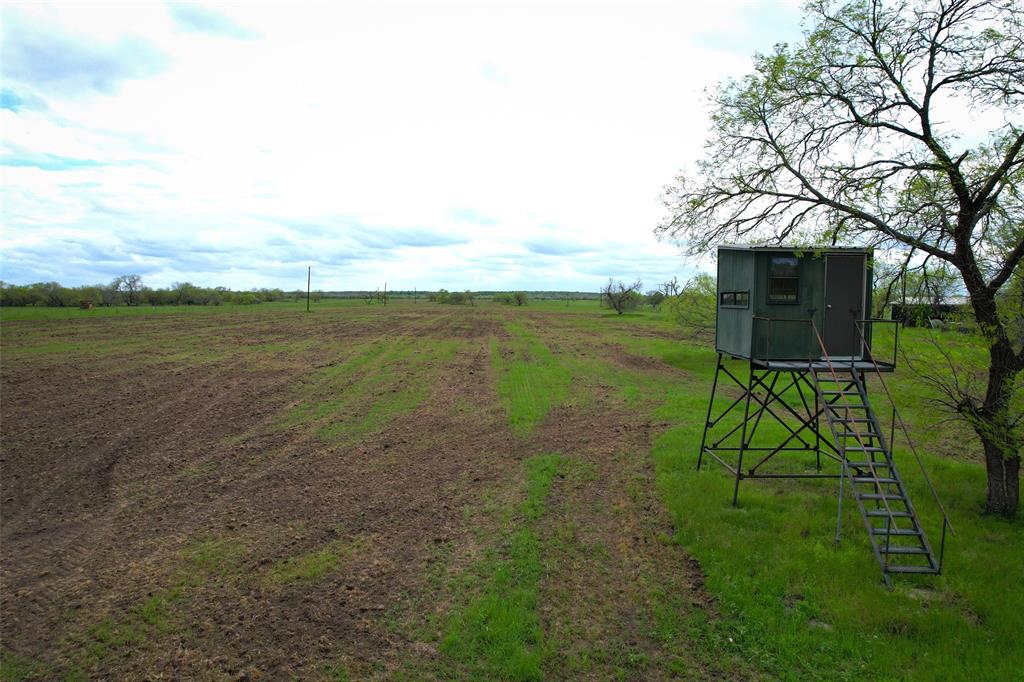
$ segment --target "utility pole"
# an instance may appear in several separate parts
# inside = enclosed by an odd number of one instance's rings
[[[385,280],[384,287],[384,293],[383,302],[386,307],[387,303],[387,283]]]
[[[306,311],[309,312],[310,310],[310,294],[311,272],[311,266],[308,266],[307,279],[307,299],[306,304],[307,302]]]

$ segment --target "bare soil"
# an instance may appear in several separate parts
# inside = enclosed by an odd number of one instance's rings
[[[428,660],[440,654],[395,623],[432,598],[431,568],[445,547],[454,566],[471,561],[477,549],[464,510],[484,503],[484,497],[518,492],[522,459],[539,452],[559,452],[588,464],[597,478],[560,480],[553,493],[551,532],[570,526],[578,533],[546,582],[545,626],[564,649],[554,670],[564,673],[576,652],[588,647],[627,647],[656,662],[670,655],[648,628],[659,594],[683,595],[684,609],[714,609],[696,564],[668,540],[674,532],[657,502],[648,450],[659,426],[602,396],[586,409],[557,409],[534,435],[524,440],[510,433],[495,388],[489,342],[504,335],[499,312],[424,305],[319,312],[315,315],[185,315],[5,323],[0,371],[0,593],[3,605],[0,632],[4,650],[38,664],[41,677],[78,668],[91,678],[273,679],[326,677],[332,660],[365,677],[386,677],[411,659]],[[326,444],[303,426],[281,428],[281,414],[300,399],[297,387],[360,341],[400,337],[461,339],[460,349],[437,376],[420,406],[353,445]],[[98,622],[130,623],[140,604],[177,586],[184,595],[173,600],[167,617],[137,641],[109,644],[107,653],[88,654]],[[280,561],[334,546],[352,547],[326,579],[277,584],[267,578]],[[220,541],[239,548],[228,573],[196,568],[187,557],[203,541]],[[645,372],[673,370],[611,349],[617,363]],[[77,348],[56,352],[26,352],[35,344],[73,339]],[[97,351],[98,343],[132,339],[131,349]],[[194,349],[196,361],[181,356],[181,349]]]

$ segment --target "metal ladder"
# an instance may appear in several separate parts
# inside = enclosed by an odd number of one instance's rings
[[[893,460],[891,442],[887,442],[883,429],[868,399],[863,373],[852,366],[834,365],[826,355],[827,367],[812,368],[811,373],[825,416],[841,458],[839,509],[836,538],[838,543],[841,526],[844,482],[849,485],[865,525],[874,554],[881,568],[886,586],[891,586],[891,574],[941,574],[942,557],[935,554],[921,525],[910,498]]]

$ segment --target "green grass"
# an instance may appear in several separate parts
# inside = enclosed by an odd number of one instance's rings
[[[957,527],[958,536],[949,540],[944,577],[898,580],[892,592],[883,586],[861,522],[849,503],[846,507],[843,541],[838,548],[831,543],[835,528],[836,483],[744,481],[738,509],[730,505],[733,481],[712,464],[699,474],[694,467],[715,359],[712,349],[681,348],[661,356],[696,379],[672,393],[655,415],[678,424],[661,435],[653,449],[659,490],[677,525],[677,541],[699,560],[707,576],[707,587],[720,600],[723,620],[698,626],[694,633],[715,647],[738,653],[771,675],[784,678],[855,679],[1010,679],[1024,667],[1020,633],[1024,631],[1024,594],[1017,579],[1024,561],[1024,526],[979,515],[985,485],[983,469],[977,464],[924,453],[925,464]],[[939,515],[908,452],[897,448],[896,458],[935,545],[940,541]],[[919,401],[910,401],[911,422],[920,425],[927,410]],[[780,429],[763,431],[767,440],[781,436]],[[896,394],[908,397],[905,383]]]
[[[467,575],[462,589],[472,595],[468,602],[455,609],[448,623],[440,645],[442,653],[461,664],[466,675],[473,679],[541,680],[545,644],[539,612],[540,583],[543,572],[542,544],[535,527],[545,513],[545,503],[554,478],[565,464],[561,455],[537,455],[526,461],[525,499],[516,510],[515,523],[506,536]]]
[[[287,413],[281,423],[284,428],[311,424],[320,440],[333,443],[351,443],[382,429],[397,416],[413,411],[425,399],[434,380],[451,360],[460,346],[459,340],[436,340],[424,344],[420,338],[402,336],[394,339],[375,340],[313,374],[300,402]],[[408,381],[409,376],[417,376],[418,381]]]
[[[954,366],[961,385],[972,385],[976,395],[983,397],[988,356],[985,340],[977,335],[913,328],[900,330],[901,352],[899,356],[897,375],[886,380],[894,396],[899,410],[909,425],[927,424],[929,428],[916,428],[912,434],[920,449],[941,452],[957,458],[970,457],[981,451],[981,445],[973,431],[962,421],[949,419],[946,410],[935,402],[942,396],[936,387],[924,379],[924,375],[950,377]],[[1013,409],[1019,413],[1024,412],[1024,377],[1020,377],[1013,395]],[[881,389],[874,379],[874,392],[880,395]]]
[[[208,537],[194,543],[183,552],[184,557],[188,563],[188,567],[184,573],[184,582],[192,582],[196,577],[203,578],[210,576],[224,577],[237,575],[242,571],[241,559],[246,550],[246,546],[241,542],[213,537]]]
[[[520,436],[526,436],[533,432],[543,421],[552,407],[565,404],[569,398],[572,376],[570,371],[537,336],[518,321],[509,321],[504,325],[512,337],[507,343],[499,345],[497,341],[491,341],[491,357],[494,370],[498,377],[498,393],[507,414],[508,422],[514,433]]]
[[[185,596],[185,589],[181,585],[151,594],[141,603],[124,613],[109,616],[88,627],[84,631],[70,636],[67,642],[75,664],[63,673],[63,679],[73,679],[79,675],[82,668],[88,668],[114,656],[128,656],[149,638],[170,631],[173,627],[173,609]]]
[[[614,386],[627,404],[671,425],[653,445],[658,490],[677,527],[676,541],[699,560],[707,576],[707,588],[719,600],[721,619],[696,617],[680,623],[669,608],[658,613],[655,624],[669,641],[685,627],[689,639],[701,643],[694,654],[709,661],[726,654],[736,654],[770,676],[788,679],[1012,679],[1024,666],[1024,593],[1017,578],[1024,563],[1024,526],[980,515],[985,489],[984,470],[975,459],[980,447],[964,423],[944,420],[935,403],[936,389],[915,377],[901,356],[899,372],[886,378],[922,454],[926,467],[959,533],[948,539],[944,577],[898,578],[894,590],[886,590],[852,500],[847,500],[842,544],[835,548],[836,486],[834,481],[743,481],[738,509],[730,505],[733,481],[713,464],[698,474],[694,467],[715,364],[713,346],[654,337],[643,332],[652,328],[673,329],[655,312],[626,319],[585,312],[563,316],[558,323],[584,331],[599,345],[617,345],[632,354],[656,358],[683,371],[676,375],[650,376],[616,367],[602,357],[559,359],[558,367],[550,362],[524,362],[532,375],[526,383],[541,394],[549,383],[560,387],[528,400],[525,408],[500,385],[498,390],[513,414],[528,415],[563,394],[559,388],[579,381]],[[941,536],[940,517],[911,454],[897,437],[897,462],[936,549]],[[947,333],[938,340],[958,366],[978,366],[985,352],[978,338]],[[924,330],[903,330],[900,341],[910,359],[941,367],[945,359]],[[767,422],[759,430],[763,442],[779,441],[785,432]],[[798,470],[813,467],[813,456],[795,455],[789,466]],[[518,330],[516,336],[541,345],[545,341]],[[884,403],[879,386],[872,389],[873,401]]]
[[[361,545],[357,542],[339,541],[330,542],[318,550],[293,557],[285,558],[274,562],[263,579],[264,585],[279,586],[317,581],[332,573],[344,559],[352,556]]]
[[[20,682],[24,681],[45,678],[48,671],[48,667],[38,661],[14,653],[0,648],[0,682]]]
[[[0,320],[6,321],[27,320],[78,320],[111,317],[137,317],[175,315],[211,315],[215,316],[230,315],[278,315],[284,313],[305,313],[305,300],[298,302],[293,301],[260,303],[252,305],[224,304],[217,306],[146,305],[132,306],[96,307],[86,310],[75,307],[0,307]],[[367,306],[361,300],[347,299],[325,299],[318,303],[312,304],[310,315],[337,309],[364,308],[374,309],[378,306]]]

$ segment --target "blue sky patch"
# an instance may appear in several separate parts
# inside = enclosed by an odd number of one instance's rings
[[[189,3],[169,3],[168,8],[172,16],[181,27],[188,30],[206,34],[244,40],[258,37],[255,32],[236,23],[217,11]]]

